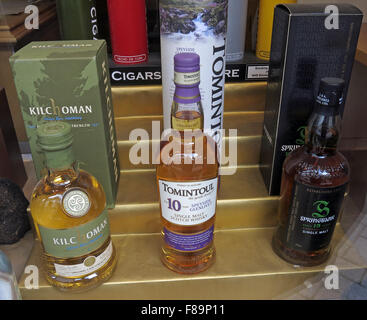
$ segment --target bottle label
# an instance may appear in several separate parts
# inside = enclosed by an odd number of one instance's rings
[[[329,244],[341,209],[347,184],[336,187],[328,188],[312,187],[295,181],[292,196],[292,201],[289,210],[289,214],[287,230],[287,236],[286,240],[288,247],[298,250],[307,251],[314,251],[326,248]]]
[[[203,232],[195,234],[181,234],[172,232],[165,228],[164,229],[164,237],[166,244],[175,249],[181,251],[196,251],[204,248],[210,244],[213,240],[214,225],[207,230]]]
[[[190,129],[193,130],[197,129],[201,129],[201,118],[199,117],[195,119],[189,120],[180,119],[175,117],[172,117],[172,129],[179,130],[177,131],[182,131]]]
[[[183,85],[194,85],[199,83],[200,81],[200,71],[198,71],[190,73],[187,73],[177,72],[177,70],[174,74],[174,81],[176,84]]]
[[[79,257],[90,253],[100,248],[110,235],[109,219],[107,210],[105,209],[97,218],[82,225],[66,229],[53,229],[38,225],[44,249],[46,253],[52,256],[62,258],[66,258]]]
[[[201,224],[211,219],[215,215],[216,209],[217,187],[217,178],[208,180],[191,182],[172,182],[161,180],[159,180],[159,185],[161,209],[163,218],[173,224],[185,226],[192,226]]]
[[[113,250],[112,242],[111,240],[107,247],[100,255],[96,256],[89,256],[84,259],[83,263],[71,265],[54,264],[56,273],[60,276],[65,277],[78,277],[86,275],[91,273],[99,269],[105,265],[109,260],[112,254]]]
[[[88,196],[86,192],[78,188],[73,188],[69,190],[63,195],[63,197],[62,202],[65,213],[69,216],[78,218],[83,216],[88,213],[88,212],[90,208],[90,201]]]

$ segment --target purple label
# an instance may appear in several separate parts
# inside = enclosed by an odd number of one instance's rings
[[[190,235],[186,235],[174,233],[164,228],[165,242],[171,247],[178,250],[183,251],[196,251],[205,247],[209,245],[213,240],[214,224],[211,228],[201,233],[197,234]]]
[[[192,103],[196,103],[200,101],[201,100],[200,91],[197,84],[197,86],[191,87],[186,88],[181,86],[176,86],[176,88],[174,96],[174,101],[178,103],[188,104]]]

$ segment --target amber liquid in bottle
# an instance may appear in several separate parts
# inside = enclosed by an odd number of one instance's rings
[[[157,168],[157,184],[166,182],[175,183],[179,187],[181,182],[186,183],[200,183],[203,181],[211,181],[215,186],[215,199],[216,201],[217,191],[218,164],[216,158],[215,142],[208,136],[203,134],[196,138],[198,143],[192,142],[191,145],[193,152],[188,154],[185,150],[185,144],[181,140],[176,143],[181,145],[181,152],[171,153],[172,158],[176,159],[179,164],[166,164],[162,162]],[[205,232],[214,232],[210,228],[214,228],[215,214],[208,220],[202,223],[194,225],[181,225],[178,223],[173,223],[165,218],[162,214],[162,207],[161,209],[162,235],[163,242],[161,255],[163,263],[169,268],[180,273],[195,273],[200,272],[206,269],[214,263],[215,253],[215,249],[213,239],[204,247],[193,251],[177,249],[169,245],[165,240],[165,232],[188,236]],[[208,159],[215,159],[214,164],[208,164]],[[162,153],[164,153],[168,144],[162,146]],[[193,164],[184,164],[186,160],[191,160]],[[172,139],[169,143],[175,143]],[[197,148],[198,144],[201,147]],[[171,207],[175,206],[172,203]]]
[[[174,136],[161,144],[160,163],[157,168],[157,183],[160,200],[162,231],[162,242],[161,257],[164,264],[170,269],[177,272],[187,274],[201,272],[213,264],[215,259],[215,249],[213,240],[217,193],[218,175],[218,163],[216,145],[214,140],[203,133],[204,118],[200,100],[199,81],[199,55],[187,53],[175,55],[175,79],[176,89],[171,114],[171,125],[175,132]],[[167,161],[168,157],[172,161]]]
[[[83,170],[79,170],[73,154],[72,144],[73,138],[71,125],[67,123],[58,121],[51,121],[41,125],[37,129],[37,141],[46,159],[48,174],[39,181],[33,191],[30,206],[31,213],[37,234],[42,246],[42,266],[47,281],[52,285],[62,290],[77,291],[97,286],[110,277],[116,264],[116,252],[110,236],[110,232],[105,194],[101,185],[94,176]]]
[[[201,129],[203,128],[203,118],[202,113],[201,104],[196,104],[189,109],[188,107],[186,110],[182,108],[182,104],[178,104],[174,103],[172,110],[171,121],[171,127],[176,130],[183,131],[186,129],[190,130]],[[192,110],[194,107],[198,111]]]
[[[350,171],[348,162],[342,154],[337,151],[337,146],[340,130],[340,117],[338,111],[339,99],[335,105],[316,105],[314,112],[310,118],[306,133],[306,144],[293,152],[287,157],[283,165],[279,212],[279,225],[273,238],[273,248],[276,253],[285,260],[295,265],[310,266],[318,265],[326,261],[330,253],[330,241],[338,218],[341,211],[345,192],[349,179]]]
[[[68,169],[66,170],[52,171],[38,183],[33,192],[30,208],[38,237],[42,243],[42,236],[40,233],[40,226],[52,229],[68,229],[85,224],[97,218],[105,208],[106,203],[105,196],[102,187],[96,179],[88,173],[82,170]],[[116,251],[109,236],[104,243],[97,249],[81,256],[70,258],[61,258],[50,255],[44,249],[42,254],[44,273],[48,282],[52,285],[62,290],[69,290],[78,291],[95,287],[105,281],[111,276],[116,264]],[[82,217],[78,218],[68,216],[65,212],[62,206],[62,198],[66,191],[73,188],[81,189],[87,193],[91,202],[89,212]],[[56,271],[54,264],[68,266],[85,264],[88,257],[97,257],[109,251],[110,256],[107,262],[100,268],[92,272],[79,276],[60,276]]]

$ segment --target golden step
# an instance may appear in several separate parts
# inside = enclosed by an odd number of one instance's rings
[[[150,169],[155,167],[151,163],[151,140],[158,141],[163,128],[162,123],[163,116],[142,116],[138,117],[134,117],[116,118],[115,120],[119,152],[120,166],[121,170],[138,169]],[[228,155],[229,142],[233,142],[235,138],[237,141],[237,165],[253,165],[259,162],[263,117],[263,112],[232,112],[224,114],[224,129],[238,128],[237,137],[229,137],[229,132],[225,131],[225,145],[226,155]],[[130,160],[130,149],[137,142],[129,139],[131,132],[138,128],[146,130],[148,137],[141,137],[140,147],[144,148],[149,146],[150,154],[150,160],[148,164],[133,164]],[[159,125],[157,132],[153,135],[152,121],[158,121]]]
[[[251,165],[255,165],[259,163],[261,140],[260,134],[255,136],[250,136],[233,138],[227,137],[224,140],[223,144],[225,147],[225,155],[228,157],[229,143],[237,143],[237,166]],[[139,141],[139,147],[144,150],[149,150],[150,157],[148,163],[132,163],[130,160],[130,154],[135,155],[134,149],[130,149],[137,143],[132,141],[118,141],[118,145],[120,166],[121,170],[153,169],[155,168],[155,165],[151,163],[152,147],[152,141],[150,140]],[[227,165],[230,163],[226,163],[223,165]],[[156,143],[160,140],[155,140]]]
[[[237,228],[254,228],[276,226],[278,197],[269,197],[262,179],[258,166],[251,166],[247,167],[238,167],[234,175],[221,175],[221,187],[218,193],[217,218],[216,224],[217,230]],[[110,211],[111,232],[114,234],[131,233],[149,233],[160,232],[160,209],[159,209],[155,170],[135,170],[121,171],[116,207]]]
[[[138,86],[112,87],[112,92],[115,117],[137,116],[158,115],[163,115],[162,100],[162,86],[153,85],[151,86]],[[245,83],[231,83],[225,85],[225,100],[224,109],[226,112],[243,111],[263,111],[265,103],[266,82],[249,82]]]
[[[344,236],[341,226],[337,226],[332,243],[335,248],[328,262],[317,267],[305,268],[293,266],[285,262],[272,252],[271,241],[274,228],[255,229],[223,230],[215,232],[215,243],[217,254],[216,262],[211,268],[204,272],[196,275],[182,275],[172,272],[162,265],[160,258],[160,234],[128,235],[117,235],[112,237],[117,250],[118,262],[115,272],[108,282],[95,289],[82,293],[67,293],[61,292],[48,285],[44,278],[40,277],[38,290],[30,290],[25,288],[25,280],[27,275],[23,275],[19,282],[21,293],[24,299],[190,299],[272,299],[291,291],[298,287],[304,288],[304,282],[311,277],[324,272],[325,265],[334,264],[341,270],[367,268],[367,263],[356,251],[352,251],[354,264],[348,262],[342,258],[345,246],[352,246]],[[28,263],[39,267],[41,247],[37,240]]]
[[[251,112],[225,112],[223,123],[224,129],[237,129],[237,137],[260,135],[262,134],[262,129],[264,114],[262,111],[255,111]],[[118,141],[129,141],[129,137],[132,131],[138,129],[143,129],[148,132],[149,139],[152,139],[153,134],[152,123],[154,121],[159,122],[159,127],[158,138],[163,130],[163,116],[129,116],[131,117],[115,118],[115,122],[117,138]],[[228,135],[228,131],[226,131],[226,135]]]

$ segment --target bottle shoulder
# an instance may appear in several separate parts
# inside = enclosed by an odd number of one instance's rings
[[[189,180],[191,181],[209,179],[217,176],[219,167],[217,152],[217,147],[215,141],[210,137],[203,133],[198,131],[198,133],[194,139],[185,139],[182,134],[179,138],[170,139],[170,141],[163,141],[161,144],[159,163],[157,167],[157,177],[160,179]]]
[[[287,178],[288,177],[293,177],[298,181],[306,184],[323,186],[334,185],[332,186],[344,184],[349,181],[350,173],[350,167],[348,161],[340,152],[336,152],[335,154],[321,157],[307,152],[305,147],[301,147],[290,154],[283,163],[283,170]]]
[[[34,193],[43,191],[49,193],[63,193],[67,190],[74,188],[79,188],[88,190],[91,192],[97,192],[102,191],[103,193],[103,188],[101,184],[97,180],[95,177],[86,171],[80,169],[77,175],[65,184],[52,183],[48,177],[49,176],[44,176],[37,184],[33,192]]]
[[[54,228],[67,228],[85,223],[99,216],[105,210],[106,200],[103,188],[96,178],[84,170],[80,170],[76,178],[66,185],[60,186],[51,183],[47,177],[43,177],[38,183],[34,189],[30,203],[31,214],[38,224]],[[67,214],[65,199],[72,205],[85,207],[81,210],[87,210],[80,217]]]

